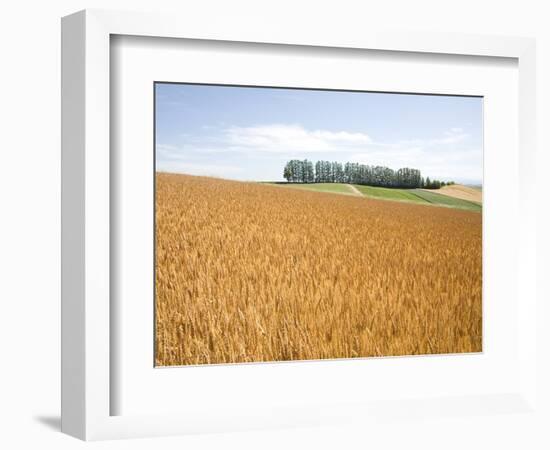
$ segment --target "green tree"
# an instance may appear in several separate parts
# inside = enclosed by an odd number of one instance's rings
[[[288,162],[287,162],[284,168],[283,174],[284,178],[289,182],[291,178],[291,176],[290,161]]]

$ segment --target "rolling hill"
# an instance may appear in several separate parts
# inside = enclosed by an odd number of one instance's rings
[[[447,207],[458,209],[481,212],[482,208],[481,203],[481,191],[466,186],[460,185],[447,186],[438,190],[389,188],[359,185],[352,185],[341,183],[314,183],[310,184],[292,183],[273,183],[277,186],[288,188],[345,195],[360,195],[373,199],[406,202],[430,206]]]
[[[464,200],[470,201],[481,204],[482,202],[482,190],[478,188],[463,185],[455,184],[456,185],[445,186],[438,190],[437,189],[437,193],[448,196]]]

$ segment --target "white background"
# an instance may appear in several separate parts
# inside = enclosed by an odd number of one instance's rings
[[[171,2],[165,1],[73,1],[42,2],[25,0],[3,5],[0,15],[0,121],[2,162],[0,176],[2,211],[0,223],[0,285],[2,361],[0,392],[0,448],[82,448],[85,444],[59,433],[59,346],[60,284],[59,275],[60,131],[59,127],[60,55],[59,17],[79,9],[93,7],[142,10],[179,10],[207,22],[212,15],[224,15],[234,24],[263,17],[282,27],[311,27],[319,30],[346,26],[402,28],[414,30],[468,32],[538,37],[539,148],[546,151],[540,155],[539,169],[550,163],[548,126],[550,119],[550,14],[544,10],[544,1],[463,1],[459,2],[423,1],[350,2],[292,1]],[[550,423],[549,415],[534,422],[530,416],[501,415],[450,420],[446,418],[405,422],[399,427],[380,424],[375,429],[334,427],[157,439],[86,444],[99,448],[265,448],[412,448],[414,443],[419,448],[549,448],[548,433],[541,430]],[[550,379],[548,340],[550,327],[541,327],[539,332],[545,346],[539,349],[542,376]],[[545,183],[540,183],[538,203],[541,209],[540,228],[549,228],[547,195],[544,191]],[[547,291],[548,283],[543,277],[549,241],[541,232],[538,243],[541,250],[539,273]],[[539,315],[550,319],[548,305],[543,303]],[[542,385],[540,395],[550,404],[547,386]]]

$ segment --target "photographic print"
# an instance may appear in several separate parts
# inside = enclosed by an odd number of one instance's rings
[[[482,235],[483,97],[169,83],[156,82],[155,93],[155,366],[266,362],[482,352]]]

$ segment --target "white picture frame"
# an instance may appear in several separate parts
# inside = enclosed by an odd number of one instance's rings
[[[111,366],[116,355],[110,338],[116,331],[111,320],[111,195],[110,186],[116,176],[110,170],[110,108],[112,100],[110,89],[111,35],[196,39],[208,41],[297,45],[304,48],[361,49],[398,52],[513,58],[518,62],[519,91],[518,108],[519,159],[518,208],[518,239],[512,242],[517,260],[518,312],[517,318],[519,375],[515,391],[468,398],[425,398],[408,405],[411,415],[423,408],[458,411],[464,415],[499,412],[503,407],[519,412],[536,410],[536,317],[535,268],[536,241],[535,230],[536,210],[533,178],[525,176],[535,168],[535,97],[535,43],[533,39],[445,34],[350,30],[346,33],[316,35],[304,32],[289,32],[270,27],[249,26],[235,29],[229,24],[195,24],[191,18],[165,15],[88,10],[65,17],[62,23],[62,286],[62,430],[66,433],[87,440],[139,437],[218,431],[370,420],[378,415],[392,416],[391,406],[379,400],[370,404],[344,402],[327,408],[322,405],[306,404],[299,408],[281,407],[247,416],[233,413],[232,405],[220,404],[217,412],[112,415],[111,398],[116,387],[111,377]],[[263,372],[273,370],[271,366],[263,366]],[[312,373],[319,369],[311,366]]]

